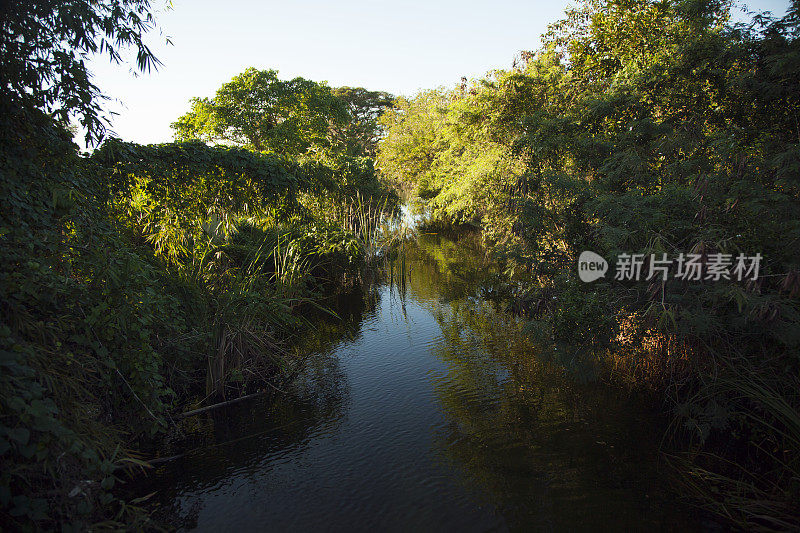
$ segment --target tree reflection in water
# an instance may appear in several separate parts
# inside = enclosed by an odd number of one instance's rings
[[[485,297],[494,292],[495,271],[473,236],[456,241],[437,235],[424,235],[361,291],[332,304],[341,320],[323,315],[313,319],[314,329],[294,342],[298,352],[311,353],[305,372],[284,393],[198,418],[193,434],[198,451],[162,468],[145,491],[159,490],[158,499],[199,529],[280,530],[457,530],[461,531],[664,527],[697,529],[697,519],[665,492],[663,476],[657,470],[659,427],[653,411],[600,384],[575,380],[562,368],[542,360],[524,330],[525,324]]]

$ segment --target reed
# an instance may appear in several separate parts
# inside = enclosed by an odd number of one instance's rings
[[[695,497],[705,508],[728,519],[745,530],[774,531],[796,530],[800,528],[800,410],[797,393],[800,388],[800,377],[783,375],[767,361],[754,361],[734,352],[714,356],[719,365],[717,375],[708,378],[685,403],[691,414],[690,418],[676,418],[671,428],[673,441],[679,441],[678,435],[689,430],[693,445],[686,452],[668,455],[669,462],[674,466],[679,482],[688,495]],[[716,439],[708,438],[710,429],[716,429]]]

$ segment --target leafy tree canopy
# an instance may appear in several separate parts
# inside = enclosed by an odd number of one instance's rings
[[[436,157],[442,141],[440,134],[448,98],[441,90],[424,91],[410,99],[398,97],[393,108],[380,117],[381,127],[389,133],[382,141],[377,156],[376,163],[382,174],[399,189],[409,193],[430,169]]]
[[[182,116],[172,125],[178,140],[200,139],[209,142],[240,145],[258,151],[268,151],[290,155],[302,154],[314,149],[321,149],[329,146],[328,133],[331,124],[345,123],[348,111],[327,85],[299,77],[286,81],[278,79],[278,71],[250,68],[221,86],[213,98],[192,98],[190,111]]]
[[[358,87],[341,87],[333,90],[334,95],[343,101],[349,116],[347,122],[333,128],[332,134],[336,144],[348,155],[374,157],[376,149],[382,130],[378,121],[385,111],[393,106],[394,97],[389,93],[381,91],[371,91]]]

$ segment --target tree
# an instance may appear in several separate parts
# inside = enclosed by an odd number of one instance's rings
[[[0,8],[0,93],[4,102],[30,109],[37,108],[51,114],[62,124],[68,124],[71,117],[78,117],[87,132],[87,143],[97,143],[105,136],[107,120],[99,103],[105,98],[92,80],[85,61],[93,54],[107,55],[113,63],[122,63],[122,49],[130,46],[136,50],[136,66],[141,71],[147,71],[160,64],[143,40],[144,34],[156,27],[150,0],[75,0],[67,2],[59,0],[19,0],[12,2],[3,2]]]
[[[347,115],[342,101],[335,97],[327,85],[299,77],[286,81],[278,79],[278,71],[250,68],[221,86],[214,98],[195,98],[191,100],[191,110],[172,124],[177,140],[199,139],[207,142],[224,143],[244,146],[257,151],[270,151],[287,155],[296,155],[305,153],[312,149],[320,149],[331,145],[328,136],[331,124],[344,124]]]
[[[399,189],[407,193],[411,192],[430,170],[438,153],[443,147],[442,132],[447,102],[447,96],[441,89],[422,92],[410,99],[401,97],[396,100],[393,107],[380,117],[380,125],[387,134],[380,144],[376,161],[376,165],[384,176]]]
[[[349,120],[342,125],[333,128],[332,135],[335,143],[348,155],[374,157],[376,149],[382,130],[378,121],[385,111],[393,107],[394,98],[391,94],[381,91],[371,91],[358,87],[341,87],[333,90],[333,94],[343,102],[348,112]]]
[[[425,92],[383,116],[388,131],[379,148],[380,169],[398,183],[409,183],[434,222],[456,224],[471,216],[479,221],[487,248],[504,263],[518,309],[532,317],[529,331],[538,338],[540,352],[576,370],[593,364],[629,385],[662,390],[675,400],[675,413],[688,442],[685,481],[708,507],[738,522],[741,528],[797,529],[800,459],[797,415],[800,359],[800,266],[796,252],[800,237],[800,4],[795,0],[782,19],[757,15],[749,25],[730,25],[729,2],[698,0],[585,0],[550,28],[538,53],[524,53],[511,72],[495,71],[465,94],[466,84],[430,105]],[[575,264],[584,249],[617,259],[623,253],[641,253],[651,268],[663,253],[673,258],[669,279],[616,280],[612,275],[590,284],[577,280]],[[763,257],[759,279],[744,280],[706,277],[697,284],[680,278],[678,254],[698,255],[708,270],[717,258],[758,254]]]

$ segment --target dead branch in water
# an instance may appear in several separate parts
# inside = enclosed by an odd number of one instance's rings
[[[206,412],[217,408],[226,406],[267,394],[269,391],[265,390],[261,391],[218,403],[179,414],[174,417],[178,420]]]

